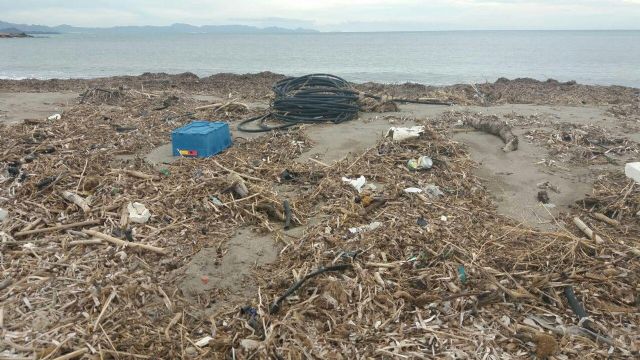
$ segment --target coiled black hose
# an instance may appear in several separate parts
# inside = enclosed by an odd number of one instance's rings
[[[262,132],[283,129],[300,124],[328,122],[339,123],[356,118],[360,109],[358,101],[361,97],[368,97],[381,100],[381,97],[360,92],[356,90],[345,80],[337,76],[328,74],[312,74],[303,76],[287,78],[277,82],[272,88],[275,94],[270,111],[265,114],[247,119],[238,124],[238,130],[246,132]],[[442,105],[452,105],[446,102],[399,99],[391,99],[392,101]],[[267,125],[267,121],[271,119],[279,120],[283,123],[279,125]],[[257,127],[247,127],[252,123],[257,123]]]

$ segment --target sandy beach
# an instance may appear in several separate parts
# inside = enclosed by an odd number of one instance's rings
[[[339,124],[306,125],[286,132],[251,134],[235,130],[241,120],[268,111],[272,84],[285,76],[271,73],[244,75],[220,74],[203,78],[188,73],[176,75],[156,74],[81,80],[0,80],[0,207],[9,213],[0,226],[2,257],[0,323],[3,329],[0,352],[6,358],[52,358],[75,350],[91,358],[250,358],[305,358],[309,348],[319,359],[390,358],[401,348],[416,358],[475,357],[479,351],[498,358],[573,358],[634,357],[639,352],[640,187],[624,176],[624,164],[640,160],[640,89],[524,79],[436,87],[413,84],[354,84],[356,89],[378,95],[451,101],[451,106],[400,104],[395,112],[362,111],[357,119]],[[209,159],[182,159],[171,157],[170,132],[194,119],[229,121],[234,144],[228,151]],[[465,125],[482,118],[507,124],[519,141],[516,151],[504,152],[501,138]],[[297,281],[315,269],[345,263],[350,268],[313,277],[272,312],[269,306]],[[422,137],[396,142],[383,138],[389,127],[426,126]],[[578,296],[592,322],[586,333],[566,299],[567,286]],[[142,202],[152,213],[146,225],[127,221],[126,209],[129,202]],[[435,161],[432,170],[414,173],[405,167],[408,158],[428,154]],[[229,193],[229,178],[234,174],[246,180],[250,195],[245,200]],[[340,178],[362,176],[373,186],[360,195]],[[403,188],[437,186],[441,195],[407,194]],[[70,190],[88,202],[83,210],[59,194]],[[283,200],[291,204],[293,228],[283,228]],[[349,228],[380,222],[376,230],[351,235]],[[580,218],[596,235],[586,236],[573,219]],[[104,236],[131,243],[121,247]],[[381,204],[365,206],[367,196]],[[295,175],[291,180],[280,176],[286,170]],[[59,120],[46,120],[52,114],[62,114]],[[133,243],[162,249],[150,251]]]

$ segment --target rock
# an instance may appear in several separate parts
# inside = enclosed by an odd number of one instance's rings
[[[548,204],[550,201],[549,195],[548,195],[547,191],[541,190],[543,191],[539,191],[537,195],[537,199],[538,201],[543,203],[544,204]]]
[[[198,355],[198,351],[195,347],[191,346],[190,346],[186,348],[185,349],[185,354],[187,357],[188,358],[193,358],[197,356]]]
[[[6,209],[0,208],[0,222],[3,222],[8,219],[9,215],[8,211]]]

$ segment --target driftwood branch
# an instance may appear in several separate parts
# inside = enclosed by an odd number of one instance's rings
[[[513,134],[511,126],[495,117],[475,117],[470,119],[465,119],[465,125],[470,126],[478,130],[500,137],[505,144],[505,145],[502,149],[506,152],[514,151],[518,149],[518,137],[514,134]]]
[[[574,216],[573,220],[574,224],[590,239],[595,241],[597,245],[598,244],[603,244],[604,240],[599,236],[592,231],[580,218]]]
[[[83,230],[84,233],[109,242],[118,246],[138,248],[154,252],[161,254],[167,254],[167,249],[157,247],[150,245],[133,242],[128,242],[111,236],[97,231],[91,230]]]
[[[61,196],[66,200],[76,205],[82,209],[85,213],[92,211],[84,198],[72,192],[68,191],[61,191]]]
[[[91,220],[87,221],[68,224],[59,225],[51,227],[38,229],[21,231],[14,234],[15,237],[23,236],[41,233],[45,233],[58,231],[68,229],[79,227],[97,225],[103,222],[100,220]]]

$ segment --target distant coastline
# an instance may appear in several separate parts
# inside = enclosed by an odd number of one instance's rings
[[[0,39],[5,38],[31,38],[34,37],[23,32],[5,32],[1,30],[0,31]]]
[[[222,33],[243,34],[266,33],[315,33],[320,31],[311,29],[299,28],[292,29],[274,26],[268,27],[259,27],[244,25],[210,25],[196,26],[188,24],[177,23],[167,26],[120,26],[101,28],[103,27],[79,27],[67,25],[50,26],[40,25],[21,24],[6,22],[0,20],[0,29],[8,28],[26,34],[50,34],[73,33],[98,33],[121,34],[142,34],[147,33],[164,34],[171,33],[178,34],[195,33],[212,34]]]

